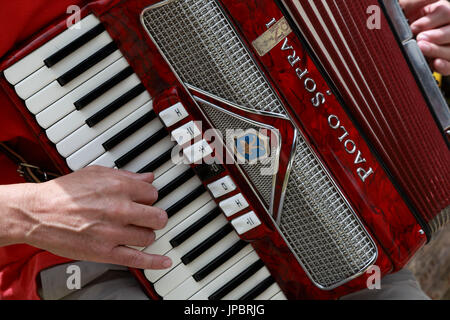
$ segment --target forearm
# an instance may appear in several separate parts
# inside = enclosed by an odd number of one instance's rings
[[[159,255],[152,255],[129,247],[149,247],[154,241],[156,236],[154,231],[164,228],[168,219],[166,211],[151,205],[158,199],[158,191],[152,184],[154,177],[151,173],[139,174],[107,168],[92,166],[48,182],[37,184],[22,184],[6,186],[0,186],[0,246],[16,244],[27,244],[73,260],[81,260],[117,264],[144,269],[157,269],[168,268],[171,264],[170,259]]]
[[[27,230],[29,230],[31,223],[29,215],[27,213],[30,206],[33,201],[35,189],[34,184],[18,184],[14,185],[4,185],[0,186],[0,246],[4,246],[22,243],[25,243]]]

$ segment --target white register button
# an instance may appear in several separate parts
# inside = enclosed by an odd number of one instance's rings
[[[166,127],[170,127],[182,120],[186,118],[188,115],[188,113],[182,104],[180,102],[166,109],[159,113],[159,116],[166,126]]]
[[[253,211],[250,212],[231,221],[232,224],[238,234],[241,235],[255,228],[260,225],[261,225],[261,223],[259,219]]]
[[[188,123],[173,131],[171,135],[174,140],[180,145],[182,145],[201,135],[201,132],[195,124],[194,121],[192,121]]]
[[[246,200],[241,193],[240,193],[219,203],[220,207],[227,217],[229,217],[241,211],[249,206],[248,202]]]
[[[207,186],[215,198],[218,198],[231,192],[235,190],[236,186],[230,176],[225,176],[225,177],[218,180],[212,183]]]
[[[188,161],[192,164],[197,163],[202,160],[202,159],[208,155],[212,154],[213,150],[212,149],[206,140],[202,140],[183,150],[183,152]]]

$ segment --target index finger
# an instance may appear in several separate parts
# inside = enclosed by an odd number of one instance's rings
[[[154,174],[152,173],[136,173],[124,170],[121,170],[119,169],[114,171],[118,174],[125,177],[136,180],[140,180],[148,183],[152,183],[154,180]]]

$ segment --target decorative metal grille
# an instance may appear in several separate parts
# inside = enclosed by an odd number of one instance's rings
[[[181,0],[183,1],[166,1],[166,5],[154,8],[145,12],[143,18],[146,27],[163,52],[170,63],[182,80],[188,84],[208,92],[251,110],[264,111],[286,116],[286,112],[261,72],[242,44],[241,41],[215,1]]]
[[[325,288],[331,288],[359,273],[371,265],[377,257],[377,248],[358,219],[334,185],[304,140],[300,138],[298,143],[288,184],[279,225],[280,229],[284,235],[311,277],[316,283]]]

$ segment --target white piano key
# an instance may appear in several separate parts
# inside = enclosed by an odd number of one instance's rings
[[[179,265],[181,265],[182,271],[186,274],[193,275],[202,268],[223,252],[224,252],[240,239],[235,232],[232,232],[229,234],[205,252],[192,262],[187,265],[181,264],[181,258],[184,253],[180,252],[179,248],[172,250],[165,255],[172,259],[173,263],[172,267],[168,269],[162,270],[144,270],[145,275],[150,282],[154,283]]]
[[[283,292],[280,291],[280,292],[271,298],[270,300],[287,300],[287,299]]]
[[[164,210],[168,209],[175,204],[184,197],[186,196],[202,184],[201,180],[196,176],[194,176],[185,183],[183,184],[168,195],[162,199],[159,199],[155,206]]]
[[[208,297],[213,294],[234,278],[259,259],[257,253],[251,248],[251,252],[241,259],[235,264],[220,275],[203,288],[195,293],[189,300],[208,300]]]
[[[99,24],[100,22],[92,13],[81,20],[70,28],[64,31],[51,40],[22,59],[4,71],[4,74],[8,82],[14,85],[18,83],[39,69],[44,66],[44,60],[48,58],[59,50],[72,42],[79,37]]]
[[[74,102],[75,102],[91,92],[128,66],[127,61],[121,55],[119,51],[116,52],[67,85],[62,87],[55,81],[25,101],[28,110],[34,114],[37,114],[36,118],[40,126],[46,129],[48,128],[75,110]],[[114,60],[112,64],[106,65],[110,60]],[[86,77],[94,75],[87,80]],[[120,58],[117,60],[112,59]]]
[[[187,300],[202,289],[209,284],[214,280],[231,268],[247,255],[253,251],[252,246],[249,244],[241,250],[230,259],[223,264],[202,280],[198,282],[191,276],[190,276],[182,283],[177,287],[169,292],[166,296],[163,297],[164,300]]]
[[[170,240],[172,239],[202,217],[208,213],[212,210],[217,207],[214,201],[211,201],[202,207],[189,217],[180,223],[175,227],[158,239],[150,246],[145,249],[149,252],[160,254],[164,254],[168,252],[174,248],[170,245]],[[207,233],[207,232],[202,229],[204,231],[198,231]],[[223,219],[220,221],[224,221]]]
[[[58,151],[65,159],[101,134],[131,113],[146,103],[153,103],[148,99],[150,98],[146,91],[139,96],[135,98],[92,128],[87,125],[84,125],[65,138],[56,145]]]
[[[188,165],[181,163],[175,166],[163,175],[157,179],[154,180],[153,185],[157,190],[160,190],[171,181],[175,180],[177,177],[185,172],[191,168]]]
[[[146,276],[151,282],[155,282],[163,276],[168,273],[178,265],[182,265],[184,266],[181,262],[181,257],[197,246],[197,245],[216,232],[227,223],[226,219],[222,216],[219,216],[213,221],[205,227],[202,233],[198,233],[192,237],[192,241],[186,242],[179,246],[168,251],[164,253],[156,251],[160,248],[157,244],[153,250],[152,245],[143,250],[144,252],[152,254],[163,254],[166,256],[170,257],[173,263],[172,267],[170,269],[162,270],[150,270],[146,271]]]
[[[158,168],[153,171],[155,179],[159,178],[162,175],[171,169],[174,165],[174,164],[173,160],[170,160],[168,161]]]
[[[146,104],[132,113],[115,125],[93,140],[66,159],[69,167],[74,171],[78,170],[84,167],[106,152],[102,144],[104,143],[130,125],[152,110],[152,104]],[[122,143],[115,147],[113,151],[118,153],[120,155],[126,152],[125,148],[130,148],[137,145],[147,138],[148,136],[162,128],[162,123],[157,119],[156,119],[125,139]]]
[[[124,170],[135,172],[139,171],[154,160],[159,156],[168,151],[172,149],[174,145],[170,138],[166,137],[146,151],[133,160],[122,168]],[[169,160],[158,168],[153,171],[155,178],[156,179],[166,172],[172,168],[175,164],[173,160]]]
[[[264,267],[259,270],[253,275],[224,297],[222,300],[237,300],[243,296],[255,287],[265,279],[270,276],[270,273],[266,267]]]
[[[87,43],[79,49],[72,53],[60,62],[51,68],[44,66],[14,86],[18,96],[25,100],[70,70],[101,49],[106,45],[113,41],[106,31],[101,34]]]
[[[57,144],[76,130],[84,125],[87,119],[108,105],[140,83],[140,82],[136,75],[132,75],[104,94],[84,108],[79,111],[74,111],[49,128],[46,132],[48,137],[53,143]],[[141,105],[151,99],[147,92],[145,92],[135,99],[142,102]]]
[[[254,300],[269,300],[274,296],[281,291],[281,290],[277,283],[274,283],[262,293],[255,298]]]
[[[208,192],[202,193],[202,195],[192,202],[188,204],[182,209],[170,218],[167,224],[164,228],[159,230],[155,230],[155,235],[156,235],[155,239],[157,240],[163,236],[183,221],[188,218],[194,213],[202,207],[211,201],[212,199]]]

